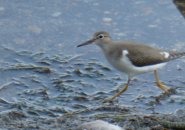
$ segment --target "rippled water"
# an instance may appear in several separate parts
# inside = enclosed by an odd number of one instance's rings
[[[103,56],[101,50],[95,46],[88,46],[81,48],[76,48],[76,45],[92,37],[93,33],[100,30],[109,31],[113,39],[118,40],[132,40],[158,47],[166,49],[184,50],[185,44],[184,29],[185,31],[185,21],[171,1],[167,0],[161,0],[157,1],[149,0],[142,0],[138,1],[132,0],[115,1],[109,0],[104,1],[92,0],[67,0],[69,1],[59,0],[52,1],[46,0],[38,1],[26,0],[15,0],[13,1],[0,1],[0,56],[1,54],[0,63],[0,118],[3,123],[4,120],[3,115],[11,114],[26,118],[27,123],[24,122],[22,128],[26,127],[28,122],[39,118],[44,119],[51,119],[59,117],[65,113],[70,112],[97,107],[103,105],[102,100],[113,95],[123,86],[126,81],[126,76],[116,70],[110,66]],[[175,89],[176,93],[166,97],[162,97],[162,91],[155,86],[153,73],[137,76],[131,84],[128,90],[117,99],[114,104],[118,105],[133,107],[137,110],[146,113],[173,113],[180,109],[185,109],[185,67],[184,69],[185,61],[183,57],[182,59],[171,62],[165,68],[160,71],[161,80],[165,82],[170,87]],[[13,127],[17,122],[13,125],[0,123],[2,127]],[[155,100],[160,99],[160,102]],[[57,126],[51,126],[57,128]]]

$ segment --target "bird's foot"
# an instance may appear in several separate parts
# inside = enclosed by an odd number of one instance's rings
[[[164,91],[164,94],[169,95],[167,94],[175,93],[175,90],[171,88],[170,88],[162,83],[162,82],[159,81],[156,83],[158,87]]]
[[[166,89],[164,94],[168,95],[173,94],[177,93],[176,92],[176,90],[172,88],[167,88],[169,89]]]

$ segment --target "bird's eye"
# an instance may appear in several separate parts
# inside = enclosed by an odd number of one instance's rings
[[[103,39],[104,37],[103,33],[102,35],[101,33],[99,36],[98,34],[98,39]]]

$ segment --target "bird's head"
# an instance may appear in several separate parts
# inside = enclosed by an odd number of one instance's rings
[[[110,40],[111,42],[111,38],[108,32],[102,31],[98,32],[94,33],[94,34],[93,38],[83,43],[78,45],[77,47],[79,47],[91,44],[95,43],[96,44],[101,47],[102,46],[109,43]]]

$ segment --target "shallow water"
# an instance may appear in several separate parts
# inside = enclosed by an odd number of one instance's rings
[[[149,0],[142,0],[138,1],[130,0],[116,1],[108,0],[104,1],[92,0],[70,0],[66,1],[57,0],[53,1],[45,0],[39,1],[25,0],[0,1],[0,53],[1,57],[0,62],[0,115],[9,112],[18,112],[23,113],[27,120],[32,120],[36,118],[47,118],[47,119],[59,117],[65,113],[101,106],[103,99],[113,95],[121,88],[126,81],[127,77],[110,66],[103,56],[101,50],[95,46],[88,46],[76,49],[76,45],[89,39],[94,32],[101,30],[109,31],[113,39],[120,40],[132,40],[158,47],[166,49],[184,50],[185,44],[184,29],[185,31],[185,21],[172,2],[168,0],[161,0],[157,1]],[[127,91],[118,98],[114,103],[120,105],[133,107],[138,110],[145,113],[173,113],[180,109],[185,109],[185,67],[184,69],[185,61],[182,57],[182,59],[171,62],[164,68],[160,72],[161,80],[165,82],[170,87],[175,89],[177,93],[167,96],[162,97],[162,91],[155,86],[153,74],[145,74],[136,77]],[[156,101],[159,97],[160,102]]]

